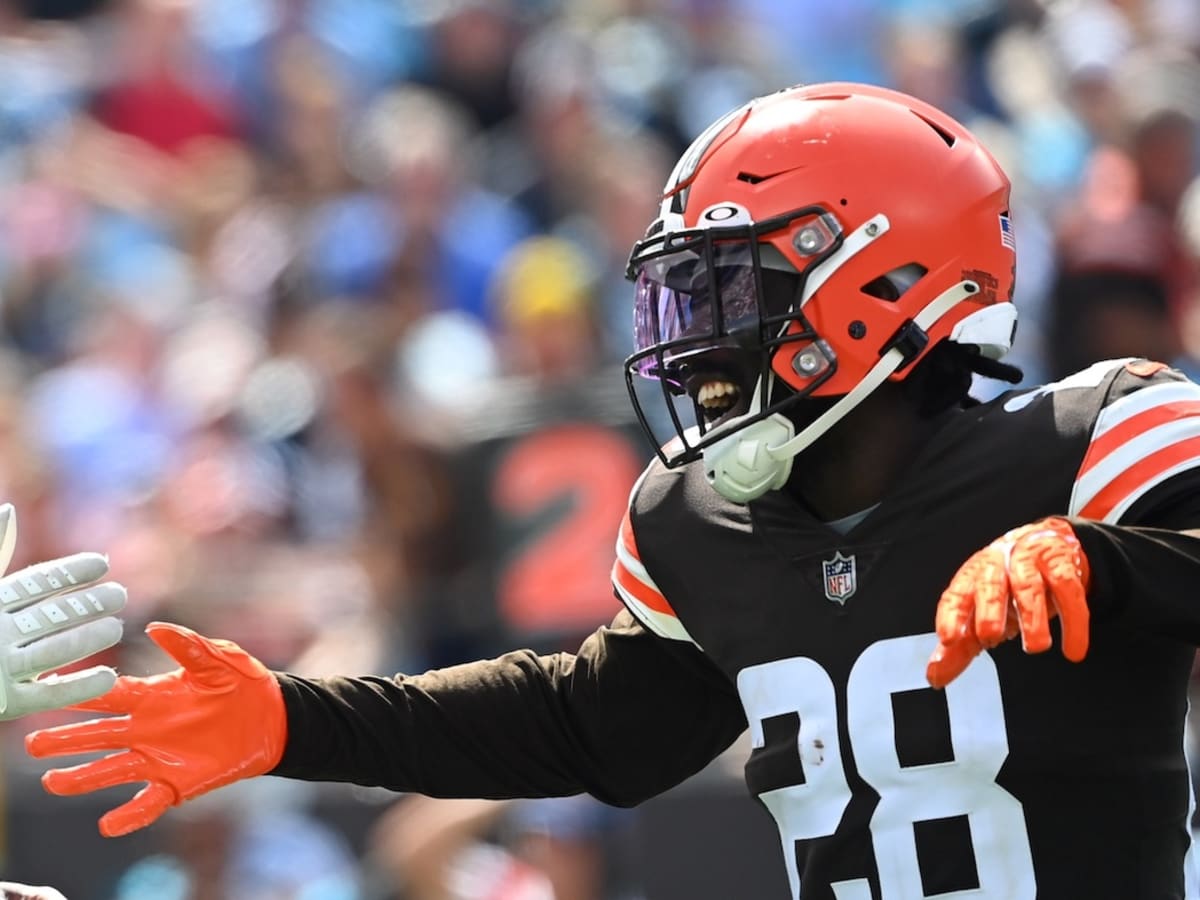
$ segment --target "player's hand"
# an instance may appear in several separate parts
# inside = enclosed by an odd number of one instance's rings
[[[67,900],[62,893],[53,888],[42,886],[33,886],[12,882],[0,882],[0,900]]]
[[[1069,521],[1056,516],[1014,529],[970,557],[957,572],[937,604],[936,629],[939,641],[926,670],[929,684],[940,689],[958,676],[981,651],[1020,634],[1025,653],[1040,653],[1052,647],[1049,620],[1057,615],[1061,619],[1062,651],[1066,658],[1077,663],[1087,655],[1089,636],[1089,610],[1086,597],[1089,580],[1089,564]]]
[[[208,639],[182,626],[151,622],[145,632],[182,667],[150,678],[121,676],[108,694],[77,707],[116,715],[37,731],[26,737],[26,751],[38,758],[109,750],[106,756],[74,767],[47,771],[41,780],[49,793],[75,795],[129,783],[148,783],[131,800],[101,816],[99,827],[105,837],[119,836],[151,824],[170,807],[227,784],[269,772],[281,760],[286,740],[286,713],[278,681],[264,665],[232,642]]]
[[[98,666],[61,676],[46,673],[82,660],[120,641],[123,624],[113,616],[125,606],[126,590],[116,582],[100,583],[108,572],[107,558],[97,553],[83,553],[39,563],[0,578],[0,721],[75,704],[103,694],[113,686],[117,675],[110,667]],[[0,573],[6,570],[11,560],[17,540],[17,517],[12,504],[0,504]]]

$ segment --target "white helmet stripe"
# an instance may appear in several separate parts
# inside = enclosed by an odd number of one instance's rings
[[[893,347],[875,365],[857,385],[830,408],[794,437],[780,445],[768,447],[767,452],[773,459],[780,460],[791,458],[811,444],[853,409],[903,365],[905,356],[901,348]],[[913,320],[915,325],[925,332],[964,299],[978,295],[979,285],[972,281],[961,281],[943,292],[923,308]]]
[[[878,214],[865,222],[847,236],[837,250],[809,271],[806,277],[801,303],[801,308],[814,296],[816,292],[838,269],[858,253],[889,230],[890,223],[886,215]]]

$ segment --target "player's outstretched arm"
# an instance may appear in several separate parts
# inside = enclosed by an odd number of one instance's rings
[[[123,624],[114,616],[125,606],[126,590],[116,582],[101,583],[108,573],[108,559],[97,553],[80,553],[36,564],[0,578],[0,720],[14,719],[28,714],[65,707],[100,695],[112,688],[117,676],[110,667],[97,666],[64,675],[46,674],[82,660],[120,641]],[[0,505],[0,573],[8,569],[17,541],[17,516],[12,504]]]
[[[747,727],[734,687],[697,648],[651,635],[623,611],[610,627],[599,629],[575,653],[540,657],[528,651],[414,676],[308,679],[270,671],[234,644],[208,639],[178,626],[155,623],[147,628],[151,638],[181,665],[173,672],[146,678],[122,676],[109,694],[80,707],[114,715],[34,732],[26,738],[26,749],[37,758],[103,751],[101,759],[47,772],[42,781],[52,794],[78,794],[129,783],[147,784],[133,799],[101,817],[100,831],[110,837],[151,824],[171,806],[240,779],[268,773],[307,780],[344,781],[449,797],[561,796],[587,791],[612,804],[630,805],[669,788],[703,767]]]
[[[292,735],[276,774],[305,780],[346,781],[435,796],[493,799],[571,795],[586,792],[612,805],[631,806],[666,790],[702,768],[746,730],[746,720],[734,684],[701,650],[689,642],[664,639],[647,631],[624,610],[612,622],[586,638],[576,652],[542,655],[526,650],[413,676],[309,679],[280,675]]]
[[[111,692],[76,707],[114,715],[32,732],[26,739],[26,751],[38,758],[103,751],[107,755],[77,766],[49,771],[41,779],[48,792],[73,796],[127,783],[146,783],[131,800],[105,814],[100,821],[100,832],[110,838],[150,825],[170,807],[227,784],[270,771],[281,758],[287,734],[286,716],[278,681],[261,663],[232,642],[208,639],[182,626],[151,622],[145,632],[181,666],[172,672],[149,677],[120,676]]]
[[[1026,653],[1041,653],[1053,645],[1048,622],[1057,615],[1061,620],[1063,656],[1074,662],[1081,661],[1088,652],[1090,615],[1087,596],[1090,574],[1088,559],[1070,522],[1063,517],[1052,517],[1010,531],[970,557],[957,571],[938,603],[935,623],[939,642],[929,662],[926,674],[931,685],[941,688],[958,676],[981,651],[1020,635]]]

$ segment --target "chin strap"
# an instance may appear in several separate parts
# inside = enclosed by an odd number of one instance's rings
[[[794,457],[831,428],[907,362],[906,353],[898,346],[892,346],[857,385],[825,412],[797,434],[791,421],[784,415],[776,413],[744,427],[706,448],[702,454],[707,479],[720,494],[731,501],[744,504],[784,485],[790,475]],[[979,293],[978,284],[970,280],[957,283],[932,300],[908,324],[925,333],[960,302]],[[760,378],[748,412],[741,419],[758,414],[765,405],[767,392]],[[726,423],[725,428],[736,428],[738,419]]]

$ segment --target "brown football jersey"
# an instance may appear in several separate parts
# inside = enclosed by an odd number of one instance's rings
[[[929,897],[1181,897],[1190,846],[1188,776],[1183,750],[1186,686],[1195,648],[1168,629],[1140,628],[1129,614],[1096,615],[1089,656],[1077,665],[1054,652],[1028,657],[1013,640],[982,656],[942,692],[925,681],[937,600],[958,566],[974,551],[1015,526],[1058,513],[1109,523],[1154,522],[1154,508],[1195,487],[1200,457],[1200,388],[1159,364],[1121,360],[1096,365],[1061,382],[958,411],[877,507],[845,534],[822,523],[785,492],[772,492],[745,507],[725,501],[708,485],[698,463],[672,471],[656,463],[643,475],[622,530],[614,581],[627,606],[647,628],[669,640],[693,643],[736,685],[751,729],[753,752],[746,766],[747,784],[778,823],[793,891],[807,900],[896,900]],[[1195,595],[1195,584],[1175,584],[1175,591]]]

